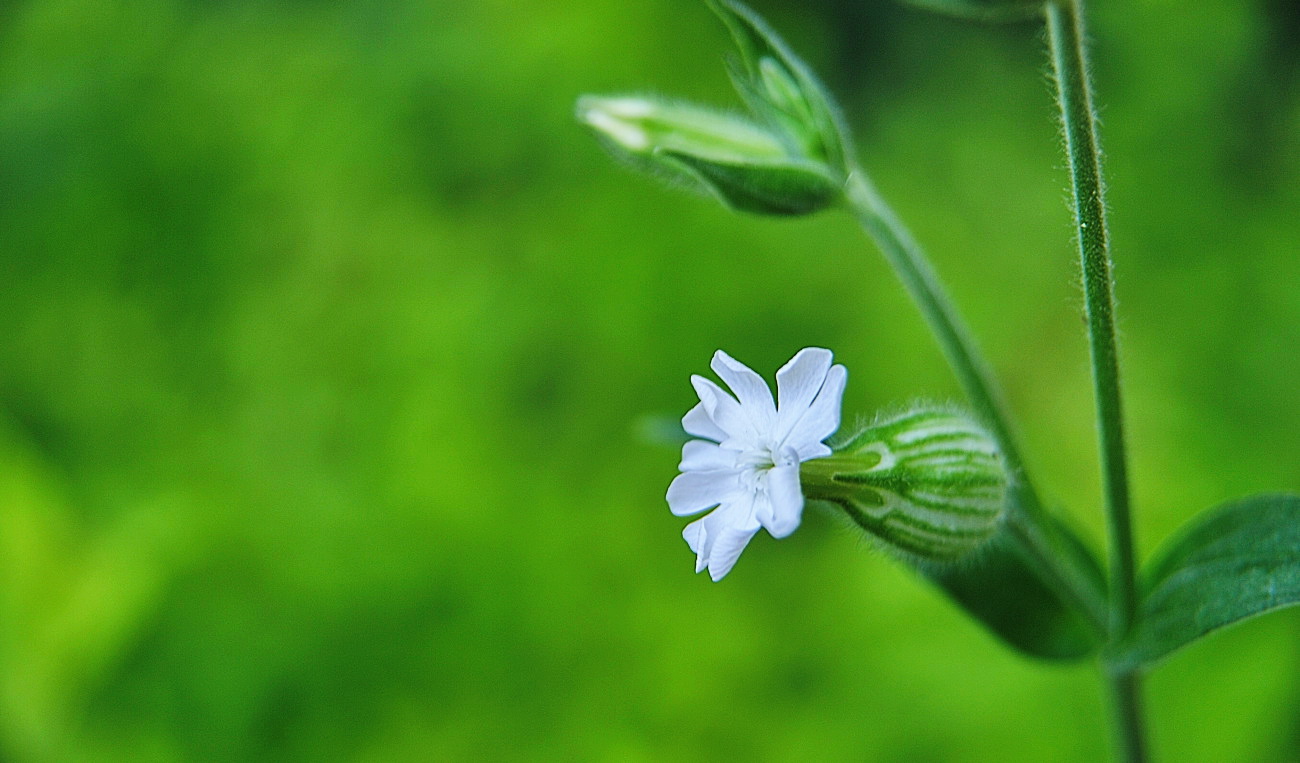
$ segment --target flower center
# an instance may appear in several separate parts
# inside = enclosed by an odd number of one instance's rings
[[[794,448],[779,443],[771,446],[754,448],[743,452],[739,460],[739,466],[743,468],[742,480],[749,489],[756,491],[766,491],[767,472],[777,466],[791,466],[799,463],[798,453]]]

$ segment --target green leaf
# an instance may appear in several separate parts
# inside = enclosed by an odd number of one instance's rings
[[[1100,636],[1076,610],[1068,604],[1034,572],[1011,539],[1004,535],[992,543],[970,563],[922,570],[925,575],[994,634],[1014,648],[1028,656],[1051,660],[1078,660],[1096,653],[1101,645]],[[1061,547],[1059,553],[1071,555],[1086,562],[1082,566],[1092,574],[1097,586],[1102,586],[1102,573],[1094,557],[1069,529],[1050,517],[1044,517],[1053,544]]]
[[[1129,668],[1154,662],[1214,630],[1272,610],[1300,603],[1300,495],[1259,495],[1210,510],[1194,520],[1192,526],[1168,544],[1145,575],[1144,595],[1134,632],[1108,655],[1108,661],[1118,668]]]

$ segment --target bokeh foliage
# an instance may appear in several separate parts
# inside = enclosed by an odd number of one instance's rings
[[[792,759],[1097,760],[1107,748],[1105,720],[1092,668],[1039,665],[1009,653],[934,592],[824,515],[781,544],[758,538],[724,584],[698,578],[662,498],[677,456],[643,437],[645,417],[682,414],[693,401],[688,379],[719,346],[768,374],[802,345],[830,346],[851,370],[846,410],[865,414],[917,397],[952,399],[957,390],[916,314],[852,222],[829,214],[793,223],[738,217],[618,169],[570,118],[580,92],[654,91],[731,104],[721,58],[727,35],[700,3],[685,0],[296,3],[48,0],[0,6],[0,758],[17,760],[342,759]],[[1300,489],[1300,19],[1286,1],[1094,2],[1095,55],[1109,173],[1140,543],[1144,556],[1196,510],[1255,491]],[[1042,41],[1034,24],[979,27],[883,3],[827,1],[804,5],[754,2],[842,97],[868,171],[926,244],[1004,378],[1044,488],[1093,539],[1101,538],[1086,351]],[[1290,610],[1221,633],[1169,660],[1150,680],[1154,746],[1169,761],[1293,760],[1300,752],[1300,613]]]

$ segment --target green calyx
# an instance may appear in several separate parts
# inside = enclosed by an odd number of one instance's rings
[[[638,96],[610,97],[585,96],[578,101],[577,118],[593,130],[615,156],[640,169],[715,196],[732,209],[768,215],[796,215],[810,213],[834,204],[843,198],[843,183],[824,166],[792,150],[786,135],[745,118],[695,106]]]
[[[808,67],[756,12],[736,0],[709,0],[710,7],[730,30],[739,55],[730,62],[730,74],[737,91],[757,116],[771,123],[808,157],[826,164],[839,175],[848,176],[850,156],[848,133],[833,98]]]
[[[733,83],[752,113],[745,117],[657,98],[637,96],[613,97],[584,96],[578,100],[577,116],[619,160],[670,181],[714,196],[731,209],[763,215],[804,215],[845,202],[845,186],[852,172],[846,129],[828,92],[772,29],[753,10],[734,0],[710,0],[710,6],[730,30],[739,53],[728,62]]]
[[[934,563],[956,562],[979,548],[997,533],[1005,511],[1008,475],[993,437],[965,414],[942,408],[922,408],[870,425],[835,448],[831,456],[802,463],[801,481],[806,498],[834,504],[862,529],[891,548],[917,560]]]

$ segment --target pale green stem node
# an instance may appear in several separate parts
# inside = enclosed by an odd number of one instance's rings
[[[840,508],[859,527],[891,549],[922,563],[948,563],[958,561],[980,548],[997,533],[1006,512],[1008,473],[994,438],[969,416],[948,408],[924,407],[871,424],[836,446],[830,456],[801,464],[801,482],[807,499],[826,501]]]

